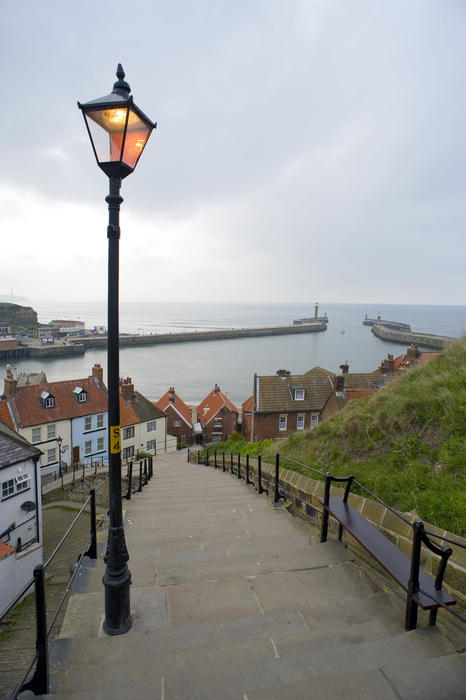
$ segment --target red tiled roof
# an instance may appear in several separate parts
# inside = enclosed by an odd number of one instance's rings
[[[164,417],[165,415],[157,406],[139,392],[135,391],[131,399],[128,400],[124,399],[120,391],[120,423],[122,427],[125,427]]]
[[[11,402],[19,423],[23,427],[38,425],[107,411],[107,394],[105,386],[101,384],[93,377],[82,379],[50,382],[34,385],[18,386],[16,393]],[[48,392],[55,398],[55,406],[51,408],[44,408],[40,397],[43,392]],[[73,391],[79,385],[87,394],[87,401],[79,404]]]
[[[15,548],[8,544],[1,541],[0,542],[0,560],[7,557],[8,556],[15,552]]]
[[[173,404],[176,410],[189,426],[192,427],[191,412],[189,406],[180,398],[176,392],[174,392],[174,404],[171,403],[170,398],[170,391],[167,391],[160,399],[159,401],[155,402],[155,406],[162,411],[166,412],[168,408],[173,407]]]
[[[214,388],[203,401],[199,405],[197,409],[199,422],[204,426],[211,421],[220,410],[225,406],[226,406],[232,411],[238,414],[238,410],[232,402],[218,389]]]
[[[247,400],[243,402],[242,406],[242,410],[247,413],[251,412],[252,414],[253,410],[253,396],[252,396],[247,399]]]
[[[13,430],[15,430],[14,424],[11,416],[7,400],[0,400],[0,422],[1,422],[8,427]]]

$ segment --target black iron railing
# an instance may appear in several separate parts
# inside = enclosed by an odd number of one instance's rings
[[[97,559],[97,530],[95,496],[97,490],[101,488],[105,482],[101,483],[96,489],[91,489],[89,496],[58,543],[55,547],[45,563],[36,565],[33,572],[33,576],[20,591],[0,615],[0,623],[9,614],[34,585],[35,597],[36,625],[36,652],[31,662],[10,696],[10,700],[16,700],[18,694],[26,690],[30,690],[36,695],[49,693],[49,664],[48,643],[50,635],[71,588],[73,582],[80,568],[81,563],[84,557]],[[89,505],[90,511],[90,534],[77,560],[77,564],[69,580],[58,606],[52,615],[50,623],[47,625],[45,574],[47,568],[51,563],[85,510]],[[33,669],[35,669],[32,677],[28,680]],[[99,526],[105,521],[101,520]]]
[[[406,618],[411,618],[410,629],[414,629],[417,610],[415,600],[416,594],[421,593],[432,599],[438,607],[446,610],[457,619],[466,622],[466,618],[420,588],[419,577],[422,544],[440,558],[434,584],[436,591],[441,591],[447,564],[453,550],[449,547],[434,542],[432,538],[466,550],[464,543],[426,530],[421,520],[412,522],[381,499],[351,475],[344,477],[337,477],[295,460],[276,454],[274,476],[267,476],[267,485],[273,488],[273,502],[277,503],[284,498],[288,488],[286,484],[280,480],[279,473],[280,465],[286,468],[288,463],[310,471],[324,480],[324,506],[321,512],[321,542],[326,542],[329,519],[328,507],[332,483],[346,483],[342,499],[343,503],[347,503],[352,485],[382,505],[413,530],[413,538],[411,556],[411,570],[409,579]],[[250,455],[245,455],[246,462],[243,474],[241,476],[241,454],[237,453],[237,466],[234,470],[234,455],[230,452],[230,472],[239,478],[244,478],[247,485],[253,485],[259,494],[269,491],[264,486],[261,454],[256,457],[255,481],[250,480]],[[188,450],[188,461],[209,466],[209,449],[205,448],[197,451]],[[438,608],[430,610],[429,625],[435,626]],[[337,539],[342,540],[343,526],[339,523]],[[225,453],[221,453],[222,469],[226,471]],[[218,453],[214,451],[214,468],[218,463]],[[304,502],[296,495],[293,500]],[[320,512],[312,506],[311,510]]]

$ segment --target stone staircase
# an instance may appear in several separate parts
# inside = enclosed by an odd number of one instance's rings
[[[51,651],[51,677],[56,699],[156,698],[162,700],[280,700],[312,698],[368,700],[464,698],[466,694],[466,656],[436,628],[428,628],[422,614],[418,631],[405,633],[403,602],[386,584],[336,542],[318,543],[318,533],[309,525],[293,517],[221,470],[189,464],[180,453],[158,457],[154,477],[147,488],[126,504],[126,535],[132,576],[131,605],[135,615],[132,629],[125,635],[110,638],[102,632],[104,596],[101,582],[103,561],[89,562],[81,573],[69,603],[62,630]]]

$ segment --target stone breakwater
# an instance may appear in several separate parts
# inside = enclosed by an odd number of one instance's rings
[[[419,346],[424,346],[439,350],[443,350],[453,343],[456,339],[452,337],[421,333],[395,330],[379,324],[375,324],[371,329],[372,333],[380,339],[402,344],[407,345],[414,343]]]
[[[295,326],[278,326],[258,328],[228,329],[179,333],[171,333],[144,335],[120,335],[120,347],[181,342],[187,342],[256,337],[317,332],[326,331],[327,323],[312,323],[307,325]],[[80,338],[75,341],[70,339],[70,343],[76,342],[87,348],[107,347],[107,336],[99,336],[90,338]]]

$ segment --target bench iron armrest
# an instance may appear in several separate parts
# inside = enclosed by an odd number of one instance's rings
[[[320,540],[322,544],[327,541],[328,530],[329,510],[328,512],[329,505],[331,482],[343,483],[346,482],[345,492],[342,501],[347,504],[350,489],[354,479],[354,475],[343,477],[335,477],[330,472],[326,472],[325,477],[325,486],[324,493],[322,517],[321,536]],[[342,540],[343,528],[340,523],[338,538],[340,542]]]

